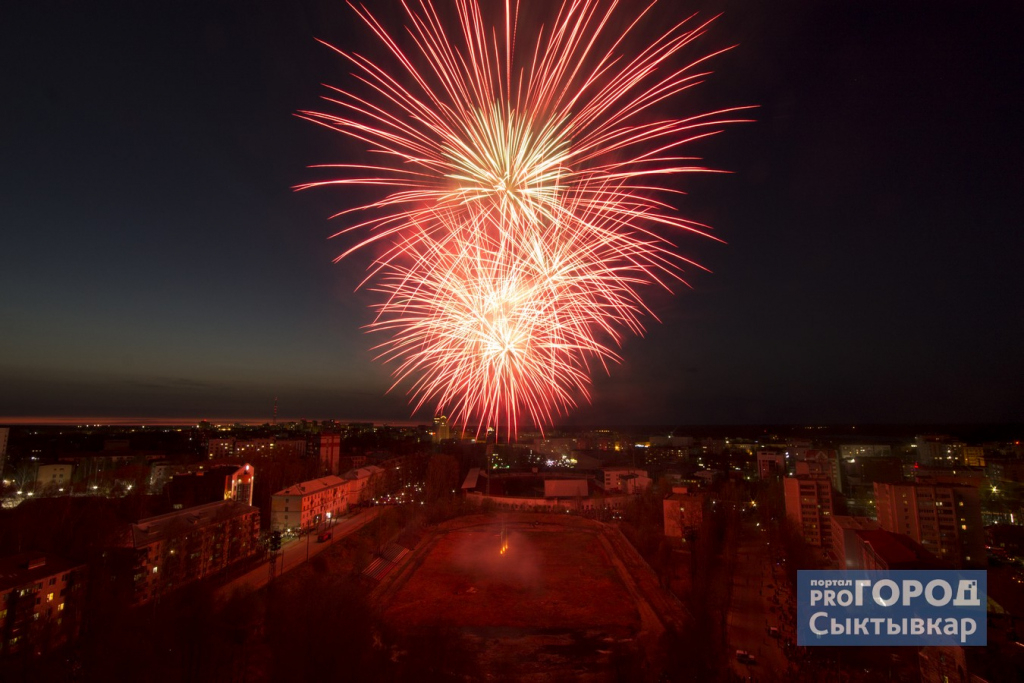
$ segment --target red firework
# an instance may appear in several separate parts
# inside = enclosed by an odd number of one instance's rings
[[[386,188],[381,198],[337,215],[367,214],[337,234],[363,230],[367,235],[338,258],[378,241],[386,245],[367,279],[384,296],[371,329],[391,335],[379,348],[382,357],[395,363],[396,386],[408,380],[415,410],[430,402],[458,423],[499,427],[512,436],[521,422],[542,427],[589,395],[591,365],[608,366],[624,333],[643,333],[641,318],[649,313],[639,293],[648,285],[668,286],[690,261],[680,256],[662,232],[680,230],[707,236],[706,227],[678,216],[667,199],[666,177],[680,173],[709,171],[678,151],[681,146],[720,131],[743,106],[684,118],[659,118],[656,106],[703,81],[705,57],[674,67],[675,55],[705,32],[709,22],[681,21],[631,55],[624,48],[647,9],[623,22],[615,2],[565,0],[551,25],[527,35],[519,23],[519,3],[506,2],[501,26],[488,26],[477,0],[454,0],[458,34],[450,34],[433,4],[403,5],[414,49],[409,55],[365,7],[353,8],[392,55],[399,69],[388,69],[360,55],[336,50],[351,62],[368,95],[334,88],[327,100],[341,107],[341,114],[301,112],[302,117],[362,141],[382,160],[376,165],[331,164],[346,176],[299,186],[366,185]]]

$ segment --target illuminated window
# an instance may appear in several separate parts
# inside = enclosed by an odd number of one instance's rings
[[[47,594],[47,602],[52,602],[54,595],[52,592]]]
[[[158,573],[158,566],[154,566],[152,570],[153,575],[154,574]]]
[[[58,605],[58,611],[63,611],[65,604],[63,602]]]

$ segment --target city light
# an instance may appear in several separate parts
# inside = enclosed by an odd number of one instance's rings
[[[21,2],[3,16],[7,39],[3,297],[0,313],[0,681],[598,680],[822,683],[1024,681],[1024,430],[1021,202],[1024,2],[959,3],[955,9],[900,2],[690,3],[667,0],[309,0],[298,2]]]

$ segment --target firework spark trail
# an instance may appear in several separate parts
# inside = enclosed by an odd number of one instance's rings
[[[556,229],[540,230],[522,227],[523,240],[499,245],[500,235],[473,223],[461,229],[461,238],[435,242],[421,235],[404,244],[405,259],[383,260],[373,289],[386,295],[373,329],[390,333],[390,339],[379,346],[381,357],[398,362],[397,383],[413,377],[412,393],[419,397],[417,409],[430,398],[455,408],[455,414],[474,414],[486,425],[507,425],[514,431],[523,410],[532,422],[550,423],[554,415],[575,405],[574,395],[588,396],[590,358],[602,363],[619,360],[615,350],[599,340],[601,336],[617,343],[624,328],[639,333],[644,308],[636,287],[652,283],[643,271],[625,262],[604,261],[591,236],[583,243],[579,233],[562,234]]]
[[[351,63],[367,94],[334,88],[326,99],[340,108],[340,113],[299,112],[301,117],[361,141],[382,160],[379,164],[333,164],[346,176],[299,186],[362,185],[385,188],[383,197],[335,215],[367,214],[337,234],[360,230],[368,235],[337,258],[377,242],[385,246],[366,279],[384,298],[371,329],[391,335],[378,348],[383,358],[396,364],[396,385],[409,380],[415,410],[433,401],[457,421],[502,426],[511,435],[524,419],[541,427],[576,405],[576,396],[589,400],[590,366],[619,360],[615,351],[624,333],[642,334],[642,318],[650,314],[639,293],[644,287],[681,281],[682,266],[694,264],[678,254],[664,229],[707,235],[707,227],[678,216],[666,197],[677,191],[658,183],[673,174],[708,171],[677,148],[720,131],[743,106],[682,118],[656,118],[656,106],[703,81],[706,55],[680,68],[671,65],[677,53],[705,33],[709,23],[684,19],[631,55],[623,49],[649,8],[623,22],[615,1],[564,0],[550,28],[540,27],[525,46],[518,3],[506,2],[503,22],[490,27],[477,0],[453,0],[458,27],[449,32],[435,6],[424,0],[414,7],[403,2],[413,49],[408,55],[366,7],[352,7],[392,56],[400,69],[386,68],[361,55],[334,49]]]

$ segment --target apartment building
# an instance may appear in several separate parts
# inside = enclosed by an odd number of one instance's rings
[[[907,535],[941,560],[948,562],[956,568],[977,568],[986,566],[984,529],[982,523],[979,493],[977,487],[961,485],[936,483],[891,484],[887,483],[874,483],[878,524],[884,530]]]
[[[808,544],[832,550],[832,537],[831,516],[834,510],[831,481],[827,476],[813,476],[788,477],[783,480],[787,518],[797,525]]]

